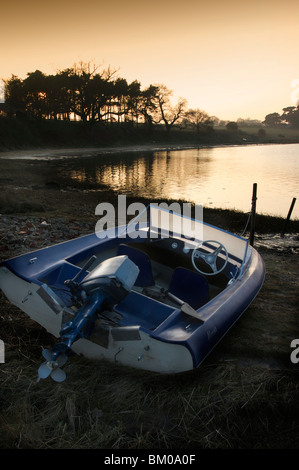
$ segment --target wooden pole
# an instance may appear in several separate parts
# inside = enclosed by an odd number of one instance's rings
[[[253,246],[254,244],[254,238],[255,224],[256,208],[256,204],[257,196],[256,198],[257,192],[257,183],[254,183],[253,186],[252,200],[251,215],[250,237],[250,245]]]
[[[296,200],[296,198],[293,198],[291,205],[289,209],[289,211],[286,219],[281,233],[281,237],[285,237],[284,236],[288,222],[289,221],[295,204]]]

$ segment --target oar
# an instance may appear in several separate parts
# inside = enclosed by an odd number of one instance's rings
[[[172,300],[180,305],[181,309],[182,312],[199,320],[203,322],[205,321],[200,317],[200,316],[198,312],[191,306],[186,302],[180,299],[173,294],[167,291],[164,291],[165,294]]]

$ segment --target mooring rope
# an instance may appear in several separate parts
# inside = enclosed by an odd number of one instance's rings
[[[249,224],[250,219],[252,214],[253,213],[249,212],[249,215],[244,229],[241,235],[242,236],[244,236],[245,233]]]

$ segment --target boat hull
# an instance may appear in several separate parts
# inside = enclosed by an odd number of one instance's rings
[[[142,294],[136,294],[136,301],[140,307],[140,321],[114,326],[95,326],[89,338],[82,338],[74,342],[72,349],[75,353],[83,355],[91,359],[106,359],[113,362],[136,368],[162,373],[179,373],[197,368],[210,353],[248,307],[257,295],[263,283],[265,272],[263,260],[256,250],[250,247],[250,252],[244,265],[242,278],[233,280],[221,293],[197,310],[199,319],[190,318],[178,308],[169,309],[169,314],[158,324],[151,328],[141,320],[144,316],[142,304],[146,300]],[[13,268],[17,264],[11,263],[12,269],[5,262],[0,268],[0,287],[10,302],[18,307],[46,329],[50,333],[57,337],[70,312],[56,295],[45,284],[17,275]],[[157,308],[161,308],[161,303],[156,301]],[[34,258],[32,253],[30,259]]]

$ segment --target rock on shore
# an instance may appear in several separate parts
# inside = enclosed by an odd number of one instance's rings
[[[94,222],[79,221],[74,219],[55,218],[46,218],[27,216],[16,216],[0,215],[0,261],[5,259],[54,244],[58,243],[90,233],[94,232]]]

